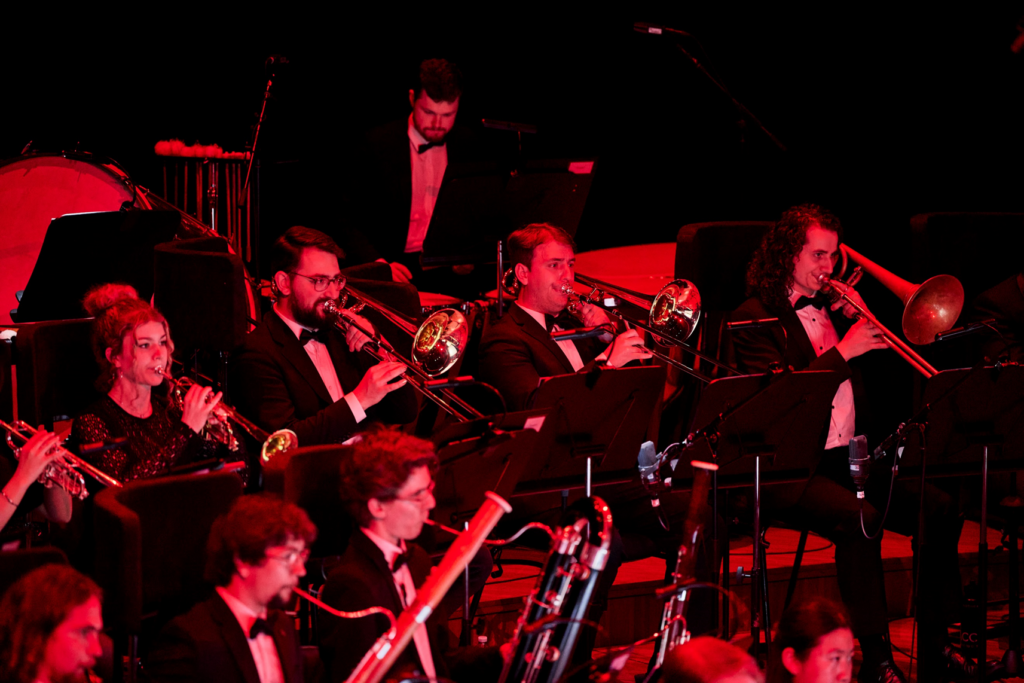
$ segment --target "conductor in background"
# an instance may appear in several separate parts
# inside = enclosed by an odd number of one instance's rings
[[[249,334],[232,365],[232,378],[238,409],[269,431],[287,428],[295,431],[302,446],[343,442],[375,420],[395,425],[410,422],[417,416],[416,394],[400,377],[406,366],[396,362],[374,363],[368,355],[357,353],[369,339],[353,327],[346,334],[337,329],[323,309],[324,303],[338,297],[345,284],[338,262],[341,250],[328,235],[313,229],[295,225],[274,243],[271,260],[272,284],[277,297],[273,310],[264,316],[262,325]],[[344,312],[368,332],[373,328],[366,319]]]
[[[302,659],[294,620],[283,611],[300,577],[304,576],[308,547],[316,537],[316,529],[303,510],[292,504],[264,495],[248,495],[237,499],[230,510],[216,520],[211,530],[207,546],[206,578],[216,586],[214,594],[168,624],[158,637],[145,660],[145,672],[157,682],[194,681],[253,683],[303,683]]]
[[[881,553],[881,526],[890,491],[889,460],[878,461],[867,484],[867,500],[858,500],[849,465],[849,444],[866,409],[862,384],[852,360],[872,350],[886,347],[878,328],[866,320],[848,321],[857,311],[847,303],[831,304],[822,290],[821,275],[831,276],[838,256],[843,227],[833,214],[813,204],[789,208],[766,234],[747,271],[747,291],[752,296],[731,315],[734,321],[777,317],[780,325],[731,334],[735,366],[747,373],[794,370],[830,370],[837,379],[830,424],[821,437],[822,454],[810,480],[805,484],[770,486],[763,491],[763,506],[770,516],[810,530],[834,542],[839,591],[851,615],[853,630],[860,642],[863,655],[858,681],[898,682],[906,679],[894,663],[888,635],[888,616]],[[957,606],[960,585],[957,546],[960,525],[957,510],[947,495],[927,484],[924,505],[926,535],[916,559],[921,566],[917,613],[920,632],[918,655],[921,680],[937,680],[943,668],[941,651],[946,639],[946,623]],[[917,480],[895,479],[884,527],[908,536],[917,534],[919,489]],[[851,295],[863,306],[860,296],[850,288]]]

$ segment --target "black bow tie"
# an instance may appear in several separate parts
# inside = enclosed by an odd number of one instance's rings
[[[829,305],[829,301],[826,295],[820,292],[817,292],[814,297],[810,297],[800,296],[794,305],[794,309],[798,311],[807,306],[812,306],[817,309],[822,310],[826,309]]]
[[[257,618],[250,630],[248,637],[250,639],[255,639],[261,632],[271,637],[273,636],[273,632],[267,621],[262,618]]]
[[[556,323],[561,329],[565,330],[571,328],[574,320],[571,315],[564,311],[556,317],[545,313],[545,323],[547,332],[551,333]]]
[[[300,345],[304,346],[311,340],[315,340],[326,345],[330,330],[328,329],[322,329],[314,331],[310,331],[306,329],[302,329],[299,337]]]
[[[392,573],[396,573],[401,567],[407,563],[408,558],[406,553],[400,553],[394,560],[392,564],[391,571]]]
[[[429,142],[419,145],[417,149],[417,153],[421,154],[430,149],[434,147],[440,147],[445,146],[445,140],[442,140],[438,142]]]

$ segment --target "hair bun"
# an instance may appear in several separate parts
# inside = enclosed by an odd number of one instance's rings
[[[97,317],[120,300],[139,299],[137,291],[130,285],[122,283],[107,283],[94,286],[88,290],[83,300],[83,307],[89,315]]]

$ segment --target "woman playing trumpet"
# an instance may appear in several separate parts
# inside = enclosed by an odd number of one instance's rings
[[[169,411],[164,398],[154,400],[152,389],[164,382],[164,373],[168,372],[173,347],[167,322],[150,304],[139,299],[134,289],[128,285],[108,284],[91,289],[83,302],[87,311],[96,317],[93,328],[93,350],[102,372],[96,386],[107,394],[73,422],[72,441],[79,445],[102,442],[117,438],[126,438],[124,445],[87,458],[92,464],[122,482],[157,475],[176,465],[218,456],[219,444],[203,438],[201,433],[221,395],[208,387],[194,386],[185,394],[181,416]]]

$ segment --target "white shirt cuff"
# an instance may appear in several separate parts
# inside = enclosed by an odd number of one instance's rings
[[[366,414],[354,393],[348,393],[343,398],[348,404],[357,423],[359,423],[366,419]]]

